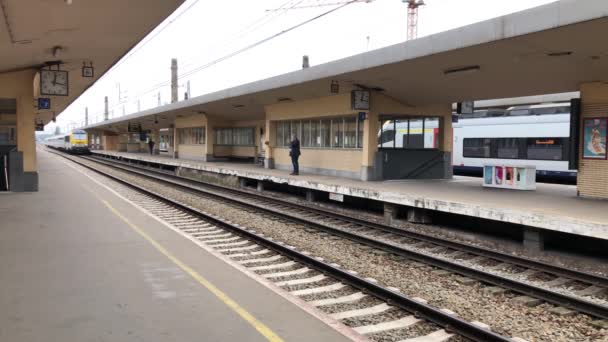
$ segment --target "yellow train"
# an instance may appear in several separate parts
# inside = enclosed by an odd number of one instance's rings
[[[45,145],[57,149],[66,151],[72,153],[89,154],[88,137],[86,131],[82,130],[72,130],[71,132],[50,137],[45,139]]]

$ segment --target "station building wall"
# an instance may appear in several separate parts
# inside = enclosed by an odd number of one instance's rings
[[[212,124],[212,128],[207,132],[212,134],[213,148],[213,154],[215,158],[225,157],[236,158],[256,158],[262,152],[263,146],[262,139],[265,135],[265,120],[249,120],[229,121],[210,118],[209,120]],[[216,134],[217,130],[230,130],[235,129],[232,133],[233,137],[232,141],[222,141],[216,140]],[[245,135],[251,135],[251,141],[245,141]],[[240,135],[240,139],[236,139],[236,135]]]
[[[208,149],[209,130],[207,117],[205,115],[197,114],[190,116],[176,118],[174,125],[174,142],[173,146],[175,146],[174,152],[176,157],[186,159],[206,161],[208,160],[207,156],[213,154]],[[180,133],[183,128],[202,128],[205,133],[205,136],[202,144],[184,144],[180,143]]]
[[[398,154],[398,159],[405,163],[415,163],[407,150],[392,151],[380,153],[378,147],[378,133],[380,126],[380,116],[389,114],[405,118],[409,117],[416,118],[433,116],[441,119],[438,151],[446,155],[445,160],[440,167],[446,172],[439,173],[441,178],[451,177],[451,138],[452,134],[451,119],[451,105],[433,105],[417,107],[406,105],[381,93],[373,92],[370,99],[371,108],[364,121],[359,121],[358,135],[362,135],[362,143],[353,148],[311,147],[302,147],[302,154],[300,158],[300,167],[302,171],[320,174],[367,180],[376,180],[383,179],[382,166],[377,164],[382,162],[381,154],[385,153]],[[269,133],[266,154],[268,158],[266,166],[270,168],[287,169],[291,168],[291,161],[288,146],[279,146],[277,133],[283,121],[319,119],[346,118],[357,118],[359,111],[351,109],[350,93],[346,93],[310,100],[280,103],[266,106],[266,129]]]
[[[582,84],[580,88],[582,105],[581,112],[581,141],[579,149],[579,168],[577,178],[577,182],[578,192],[581,197],[608,199],[608,160],[583,159],[584,138],[582,138],[584,133],[584,119],[589,118],[608,118],[608,83],[602,82],[596,82],[594,83]]]
[[[16,100],[16,115],[10,119],[12,123],[11,126],[16,128],[16,137],[17,153],[13,152],[9,157],[11,161],[10,172],[12,174],[10,182],[12,191],[38,191],[38,180],[35,135],[35,124],[36,112],[33,105],[34,101],[34,86],[35,70],[23,70],[25,71],[12,72],[0,74],[0,98]]]

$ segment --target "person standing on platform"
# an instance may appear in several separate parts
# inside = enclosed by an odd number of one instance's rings
[[[290,143],[290,150],[289,154],[291,158],[293,166],[293,172],[289,175],[298,175],[299,173],[299,164],[298,159],[301,153],[300,150],[300,143],[295,133],[292,137],[292,141]]]
[[[150,155],[153,155],[155,142],[150,138],[149,139],[148,143]]]

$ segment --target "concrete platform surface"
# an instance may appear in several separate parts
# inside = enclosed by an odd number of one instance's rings
[[[127,223],[126,219],[163,247],[169,253],[214,285],[284,341],[347,341],[347,338],[293,304],[173,231],[70,167],[58,157],[39,150],[40,189],[38,193],[0,194],[0,341],[229,341],[261,341],[274,340],[264,336],[222,299],[210,291]]]
[[[520,224],[543,229],[608,240],[608,201],[588,199],[577,197],[576,186],[551,184],[537,184],[537,191],[523,191],[482,187],[482,178],[462,177],[455,176],[453,180],[403,180],[376,182],[367,182],[350,179],[302,173],[298,176],[290,176],[287,171],[263,168],[257,165],[241,163],[217,162],[205,162],[173,158],[166,156],[107,151],[94,151],[94,153],[160,163],[175,166],[278,183],[284,183],[294,186],[376,200],[391,203]]]

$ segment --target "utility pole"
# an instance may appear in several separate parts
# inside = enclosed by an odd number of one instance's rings
[[[138,98],[137,103],[137,111],[140,112],[141,110],[140,98],[139,100]]]
[[[160,90],[157,95],[157,106],[161,106],[161,95]]]
[[[191,91],[190,84],[190,80],[188,80],[187,83],[187,97],[188,99],[191,98]]]
[[[174,58],[171,61],[171,103],[174,103],[178,101],[178,69],[177,60],[178,59]]]
[[[109,118],[109,109],[108,100],[108,96],[105,96],[104,101],[104,121],[107,121]]]
[[[85,107],[85,124],[83,125],[88,126],[88,107]]]

